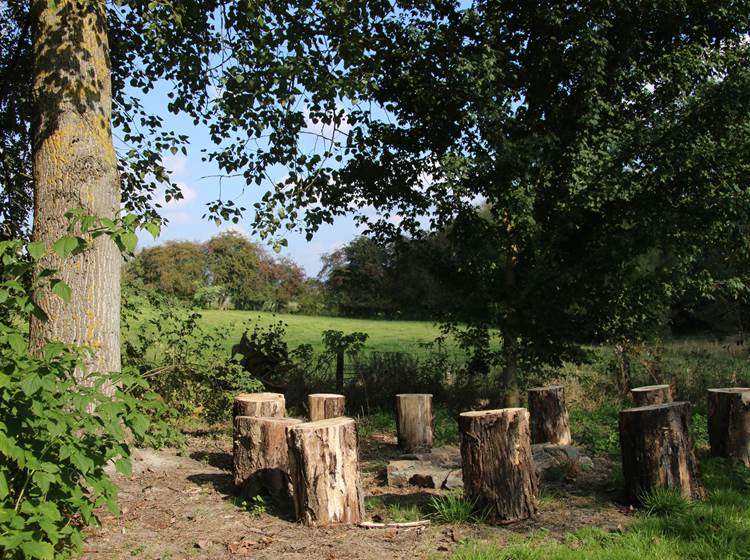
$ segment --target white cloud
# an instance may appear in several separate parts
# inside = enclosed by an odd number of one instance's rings
[[[172,155],[166,155],[162,157],[162,165],[174,176],[184,176],[187,170],[188,158],[184,155],[179,153]]]
[[[164,212],[164,217],[168,220],[171,225],[178,224],[184,224],[189,223],[193,220],[193,216],[189,213],[184,211],[170,212]]]

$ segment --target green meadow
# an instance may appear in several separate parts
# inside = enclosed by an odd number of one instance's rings
[[[420,353],[426,351],[421,345],[435,340],[441,333],[438,325],[432,322],[371,319],[358,319],[323,316],[311,316],[252,311],[214,310],[200,311],[202,317],[201,324],[206,327],[232,326],[230,338],[226,343],[228,349],[238,341],[246,328],[252,330],[253,325],[267,326],[282,321],[286,326],[286,340],[290,349],[302,344],[311,344],[316,351],[323,351],[322,334],[325,330],[338,330],[348,333],[357,331],[367,333],[368,339],[365,345],[365,351]],[[457,350],[454,340],[449,339],[445,342],[450,350]]]

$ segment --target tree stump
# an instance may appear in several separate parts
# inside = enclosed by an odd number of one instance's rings
[[[289,497],[288,453],[286,431],[288,427],[301,423],[301,420],[290,418],[271,418],[238,416],[234,418],[233,467],[234,485],[240,495],[248,499],[260,494],[266,493],[272,496],[284,498]]]
[[[263,392],[259,393],[242,393],[236,396],[234,400],[233,411],[233,416],[268,417],[277,417],[282,418],[286,415],[284,394],[276,393]]]
[[[396,398],[396,417],[399,448],[408,453],[431,451],[433,441],[433,429],[432,394],[397,394]]]
[[[620,412],[619,425],[623,472],[627,499],[634,503],[638,503],[644,493],[656,488],[672,488],[678,490],[687,499],[702,499],[705,495],[700,473],[699,465],[696,459],[690,434],[691,406],[689,402],[674,402],[626,409]]]
[[[538,485],[530,442],[529,412],[522,408],[509,408],[496,410],[466,412],[459,415],[461,443],[462,469],[465,495],[476,502],[477,507],[488,512],[488,520],[492,522],[510,522],[527,518],[536,514],[538,509],[537,495]]]
[[[344,416],[345,410],[345,398],[343,395],[335,394],[318,393],[308,395],[308,405],[310,421],[313,422],[326,419]]]
[[[345,416],[315,422],[303,423],[290,427],[287,432],[289,455],[289,472],[292,483],[295,509],[298,519],[311,526],[327,526],[339,524],[356,524],[362,521],[364,513],[363,497],[358,467],[357,435],[355,421]]]
[[[568,413],[565,402],[565,394],[564,387],[560,385],[533,388],[528,391],[528,407],[530,415],[531,439],[532,443],[543,443],[547,442],[566,446],[571,444],[571,438]]]
[[[719,388],[708,390],[708,427],[711,451],[711,455],[728,458],[740,462],[750,469],[750,388]]]
[[[640,407],[650,405],[669,403],[673,401],[671,386],[667,384],[659,385],[644,386],[631,389],[631,393],[635,407]]]

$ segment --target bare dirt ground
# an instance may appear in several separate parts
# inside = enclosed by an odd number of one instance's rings
[[[226,425],[190,434],[185,449],[137,450],[132,479],[114,476],[120,487],[121,516],[102,514],[102,526],[89,532],[82,558],[94,560],[134,558],[153,559],[228,559],[251,558],[258,560],[327,560],[350,559],[368,560],[445,558],[463,539],[474,538],[503,542],[511,538],[545,530],[548,537],[561,539],[570,531],[593,525],[612,531],[622,530],[629,522],[628,511],[613,501],[614,490],[610,481],[611,463],[596,458],[594,468],[586,472],[560,473],[559,480],[543,484],[539,515],[536,519],[503,527],[476,525],[434,525],[424,528],[400,529],[370,529],[347,527],[326,529],[305,527],[292,520],[288,509],[270,503],[265,513],[236,501],[232,493],[231,468],[231,437]],[[361,444],[363,483],[366,496],[381,496],[382,502],[424,506],[435,491],[416,488],[403,489],[388,487],[385,480],[386,461],[398,457],[394,438],[377,434]]]

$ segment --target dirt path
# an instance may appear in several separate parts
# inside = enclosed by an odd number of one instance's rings
[[[546,490],[541,501],[541,514],[537,519],[504,528],[468,525],[457,526],[435,525],[420,529],[368,529],[354,528],[315,529],[302,526],[289,519],[289,512],[267,503],[266,512],[238,502],[232,495],[231,470],[231,439],[224,429],[194,434],[184,450],[137,450],[132,479],[116,475],[115,479],[120,487],[121,516],[103,515],[102,527],[89,531],[82,558],[94,560],[133,558],[173,560],[198,558],[213,559],[253,558],[259,560],[326,560],[349,559],[372,560],[433,558],[446,555],[464,538],[478,538],[502,541],[543,528],[549,531],[549,538],[562,538],[566,532],[590,525],[616,530],[628,524],[628,516],[607,498],[606,465],[597,465],[593,472],[578,476],[574,483],[562,481]],[[362,450],[363,481],[367,495],[379,495],[386,501],[422,505],[431,497],[432,490],[388,488],[383,477],[385,460],[397,456],[394,442],[385,435],[363,443]]]

